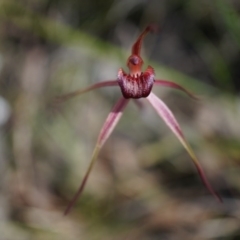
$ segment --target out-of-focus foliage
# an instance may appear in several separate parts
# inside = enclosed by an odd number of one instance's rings
[[[240,239],[240,204],[239,200],[240,180],[240,98],[240,67],[240,1],[226,0],[189,0],[185,1],[163,0],[118,1],[108,0],[21,0],[0,0],[0,239],[9,240],[42,239],[115,239],[144,239],[185,239]],[[64,209],[80,183],[101,127],[108,113],[120,94],[119,88],[100,89],[62,104],[54,102],[55,96],[87,86],[98,81],[116,79],[117,70],[125,65],[131,45],[140,31],[148,24],[153,22],[159,24],[159,34],[147,36],[143,52],[146,66],[149,62],[155,68],[157,77],[178,82],[201,97],[200,101],[192,101],[182,94],[168,89],[155,87],[154,91],[165,101],[175,114],[215,188],[223,198],[223,204],[218,204],[202,185],[188,155],[163,123],[143,99],[140,109],[133,104],[129,105],[119,125],[101,152],[82,197],[69,216],[63,216]]]

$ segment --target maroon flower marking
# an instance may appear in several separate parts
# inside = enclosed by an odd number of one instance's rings
[[[152,89],[154,82],[154,78],[155,78],[154,74],[154,70],[153,68],[149,66],[147,70],[138,74],[133,74],[133,75],[125,73],[123,69],[120,69],[118,73],[118,78],[117,80],[120,87],[123,95],[126,99],[131,98],[135,98],[135,99],[148,97]]]

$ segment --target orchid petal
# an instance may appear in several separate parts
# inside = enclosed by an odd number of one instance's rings
[[[109,80],[111,81],[107,81],[99,82],[88,87],[84,89],[80,89],[61,96],[56,97],[56,100],[60,102],[62,102],[70,99],[81,94],[85,93],[98,88],[113,86],[118,86],[118,84],[116,80]]]
[[[102,128],[98,137],[97,143],[93,152],[87,172],[86,172],[78,190],[68,205],[64,213],[65,215],[68,214],[71,209],[75,203],[82,193],[83,190],[87,181],[89,175],[97,158],[99,152],[102,147],[114,129],[121,117],[124,109],[129,101],[130,100],[124,99],[126,98],[121,98],[113,108],[107,118]]]
[[[164,86],[177,89],[182,91],[186,93],[187,95],[196,100],[199,100],[199,98],[193,94],[183,87],[176,83],[166,80],[155,80],[154,85],[157,85]]]
[[[180,127],[177,121],[172,113],[162,100],[159,99],[155,94],[151,93],[147,99],[151,104],[159,115],[164,121],[176,136],[180,141],[192,159],[203,182],[206,187],[213,196],[215,196],[218,201],[222,202],[222,201],[219,195],[214,191],[212,187],[208,181],[202,168],[198,160],[193,151],[185,139]]]

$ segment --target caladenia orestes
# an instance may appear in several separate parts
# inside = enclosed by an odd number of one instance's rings
[[[58,98],[61,101],[67,100],[73,97],[90,91],[98,88],[119,86],[121,90],[122,95],[109,114],[101,130],[88,168],[85,174],[78,190],[66,209],[65,214],[69,212],[82,192],[101,148],[109,137],[122,115],[125,108],[130,100],[133,99],[146,98],[166,124],[172,131],[182,144],[189,154],[204,184],[209,191],[218,201],[222,201],[220,197],[213,189],[208,181],[198,160],[192,149],[187,142],[179,125],[173,114],[163,101],[156,96],[152,91],[153,86],[164,86],[180,90],[184,92],[193,99],[197,99],[194,95],[184,88],[176,83],[166,80],[156,79],[155,76],[154,69],[149,65],[145,71],[142,71],[143,60],[140,55],[143,37],[148,33],[155,31],[155,27],[150,25],[142,32],[132,47],[132,52],[127,61],[127,65],[129,69],[129,73],[127,73],[121,68],[118,72],[117,79],[97,83],[85,89],[78,90],[71,93],[69,93]]]

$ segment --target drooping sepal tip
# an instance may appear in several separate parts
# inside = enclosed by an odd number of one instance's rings
[[[81,195],[83,191],[87,181],[90,173],[93,167],[95,162],[96,162],[100,148],[99,146],[96,146],[93,152],[92,158],[90,162],[90,164],[87,170],[77,192],[76,192],[74,196],[69,203],[65,211],[64,210],[64,215],[67,215],[75,204],[77,200]]]
[[[154,86],[162,86],[171,88],[179,90],[184,92],[190,97],[195,100],[200,100],[200,97],[195,95],[180,85],[174,82],[172,82],[168,80],[155,79]]]
[[[222,203],[223,202],[221,197],[220,196],[213,188],[207,178],[202,167],[199,162],[197,158],[189,144],[186,141],[183,136],[181,140],[180,140],[182,144],[187,151],[190,156],[191,157],[199,175],[203,183],[209,192],[216,198],[218,202]]]

